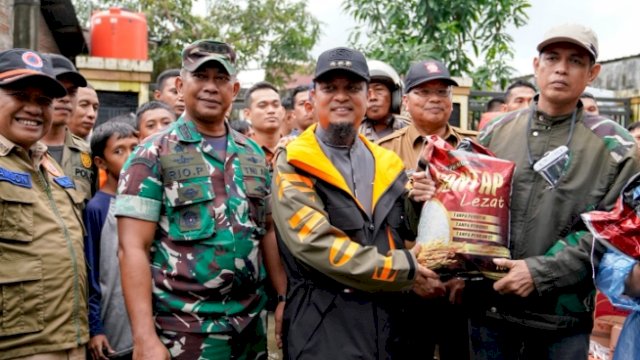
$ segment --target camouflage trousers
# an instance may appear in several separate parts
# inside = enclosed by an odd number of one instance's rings
[[[168,331],[159,329],[158,335],[171,354],[172,359],[181,360],[258,360],[267,359],[266,320],[266,312],[260,315],[240,333],[236,332],[222,333],[191,333]]]

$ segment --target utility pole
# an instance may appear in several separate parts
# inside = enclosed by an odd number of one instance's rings
[[[38,41],[40,14],[40,0],[14,0],[14,18],[13,41],[13,47],[17,48],[38,49]]]

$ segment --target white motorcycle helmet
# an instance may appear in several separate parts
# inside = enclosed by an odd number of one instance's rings
[[[402,101],[403,83],[397,72],[387,63],[377,60],[367,60],[367,64],[369,68],[369,72],[371,81],[380,80],[390,85],[391,97],[391,112],[395,114],[400,114]]]

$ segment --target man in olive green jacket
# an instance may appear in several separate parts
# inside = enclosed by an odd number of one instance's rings
[[[533,61],[539,93],[528,108],[509,113],[493,121],[481,133],[479,141],[488,147],[499,157],[514,161],[517,165],[512,186],[510,244],[512,260],[495,260],[496,264],[508,268],[508,274],[480,296],[472,296],[473,303],[482,305],[483,312],[472,318],[472,340],[476,359],[587,359],[589,336],[592,326],[593,296],[594,290],[592,260],[597,263],[601,249],[587,234],[579,215],[595,208],[611,209],[623,186],[630,176],[639,171],[634,141],[626,130],[614,122],[603,117],[586,114],[579,99],[586,86],[597,77],[601,67],[596,62],[598,51],[597,39],[592,30],[580,25],[563,25],[550,30],[538,46],[539,56]]]
[[[88,340],[85,263],[83,253],[83,230],[80,211],[83,199],[73,182],[47,152],[47,147],[39,141],[51,127],[52,100],[66,95],[65,88],[54,78],[50,61],[34,51],[22,49],[11,49],[0,53],[0,155],[0,314],[0,359],[85,359],[84,345]]]

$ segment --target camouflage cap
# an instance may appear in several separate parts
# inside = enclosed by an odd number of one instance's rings
[[[568,42],[579,46],[585,49],[595,61],[598,57],[598,40],[596,34],[590,28],[577,24],[565,24],[551,28],[545,33],[544,38],[537,47],[538,52],[542,52],[545,47],[551,44],[561,42]]]
[[[227,43],[206,39],[197,41],[185,47],[182,52],[182,67],[189,71],[194,71],[207,62],[214,61],[222,65],[229,75],[236,75],[236,70],[235,66],[236,58],[236,54],[232,47]]]

